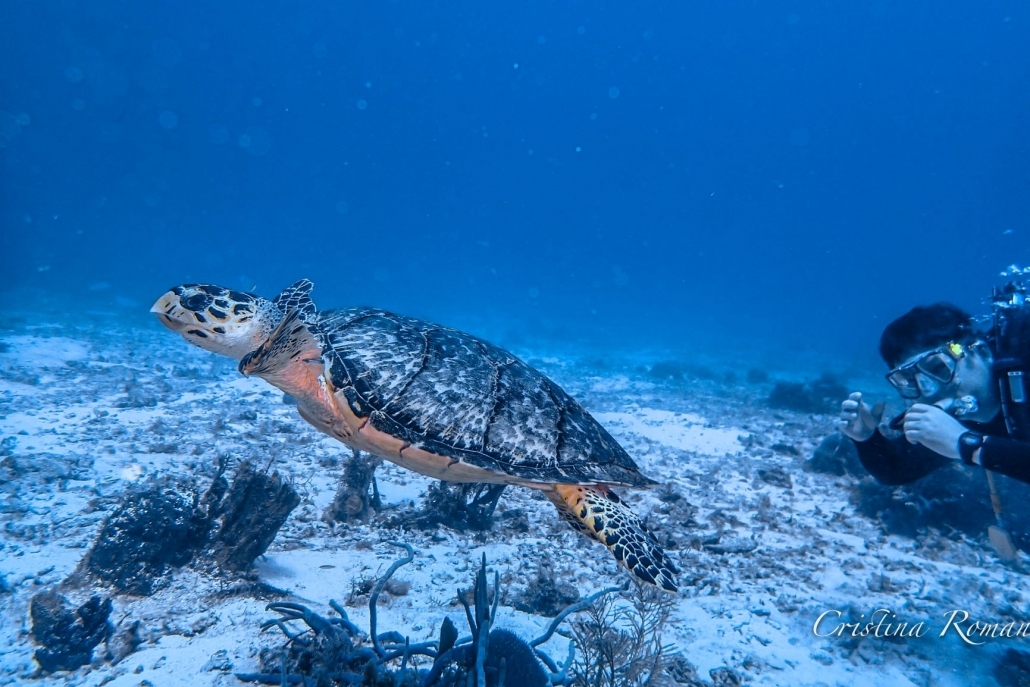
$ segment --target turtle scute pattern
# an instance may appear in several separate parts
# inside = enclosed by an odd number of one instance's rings
[[[573,399],[544,376],[504,350],[461,332],[368,307],[322,312],[310,326],[325,352],[333,385],[342,391],[357,416],[367,417],[373,427],[429,451],[463,460],[475,466],[541,482],[610,483],[638,486],[651,485],[619,444]]]

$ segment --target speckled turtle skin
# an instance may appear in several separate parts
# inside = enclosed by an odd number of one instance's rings
[[[646,487],[656,483],[643,476],[630,456],[586,410],[555,383],[503,349],[462,332],[370,307],[320,312],[317,317],[304,319],[322,345],[333,387],[342,391],[353,413],[377,429],[433,453],[527,481],[572,484],[606,484]]]
[[[612,486],[647,487],[653,484],[607,431],[555,383],[508,352],[466,333],[373,308],[318,311],[310,297],[312,282],[301,279],[271,300],[207,284],[188,284],[168,290],[151,308],[163,324],[197,346],[238,360],[240,373],[261,378],[295,398],[299,414],[315,427],[352,448],[367,451],[423,475],[452,482],[516,485],[540,490],[574,528],[607,547],[619,563],[644,582],[675,593],[677,569],[649,529],[612,490]]]

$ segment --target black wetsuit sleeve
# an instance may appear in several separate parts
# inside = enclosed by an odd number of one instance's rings
[[[1006,437],[991,435],[986,437],[983,445],[980,450],[980,460],[982,467],[1026,483],[1030,483],[1030,442],[1020,441]]]
[[[878,482],[892,486],[911,483],[942,467],[957,462],[940,455],[922,445],[909,443],[903,436],[896,439],[889,439],[877,430],[869,440],[855,443],[861,463]]]

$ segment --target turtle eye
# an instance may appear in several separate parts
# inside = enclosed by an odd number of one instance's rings
[[[212,299],[209,295],[201,293],[190,296],[180,301],[183,306],[187,309],[194,312],[198,312],[206,308],[211,303]]]

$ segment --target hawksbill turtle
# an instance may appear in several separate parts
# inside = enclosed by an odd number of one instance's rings
[[[370,453],[427,476],[449,482],[520,486],[540,490],[574,528],[606,546],[620,564],[646,583],[674,593],[676,569],[656,539],[611,487],[653,487],[619,443],[576,401],[551,380],[504,349],[460,331],[369,307],[318,311],[310,297],[312,282],[302,279],[271,300],[215,285],[187,284],[168,290],[151,308],[163,324],[197,346],[236,359],[244,376],[256,375],[295,398],[300,415],[318,429],[350,447]]]

